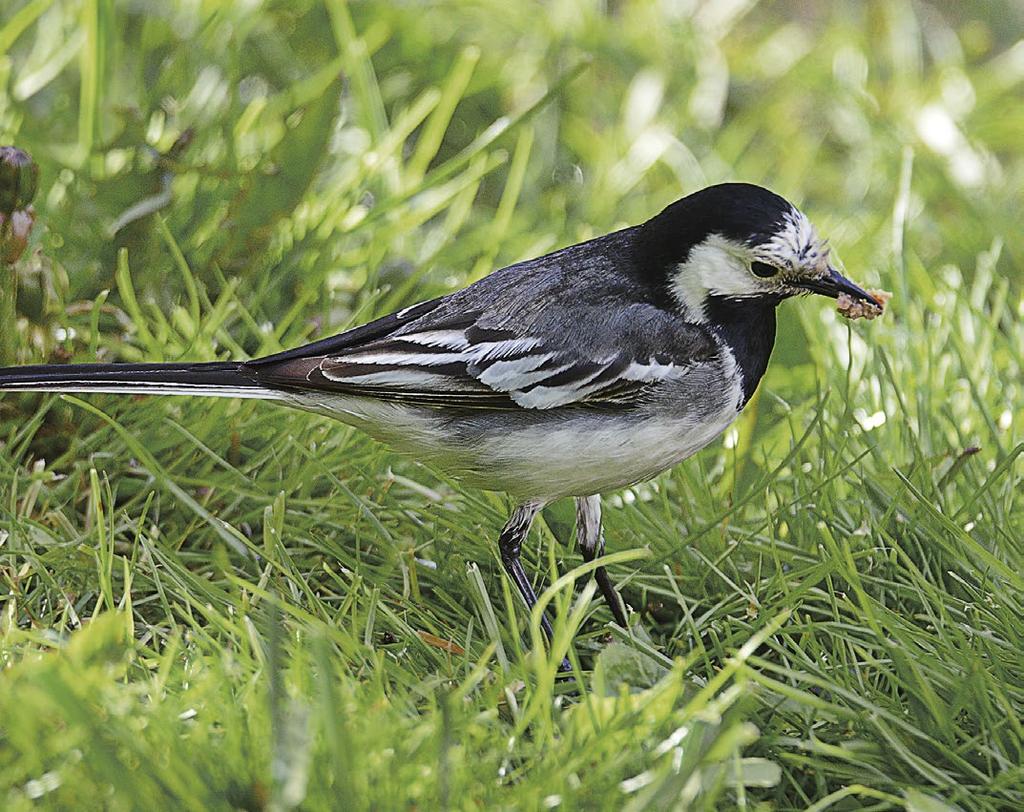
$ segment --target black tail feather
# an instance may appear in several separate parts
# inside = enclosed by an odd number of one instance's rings
[[[241,362],[211,362],[204,363],[83,364],[45,365],[0,368],[0,391],[102,392],[218,395],[240,397],[271,397],[273,392],[260,385]]]

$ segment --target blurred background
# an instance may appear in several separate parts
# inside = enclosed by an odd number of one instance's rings
[[[116,254],[126,247],[137,291],[169,311],[182,297],[163,229],[167,228],[212,300],[230,279],[259,323],[312,317],[340,327],[353,310],[430,296],[504,264],[645,219],[684,194],[712,182],[736,178],[767,185],[810,211],[854,277],[907,291],[894,276],[892,220],[902,173],[913,171],[913,188],[901,217],[912,233],[914,259],[932,276],[946,264],[967,267],[1001,235],[1003,268],[1020,256],[1019,200],[1024,122],[1024,7],[1015,2],[698,2],[694,0],[523,3],[153,2],[3,0],[0,22],[0,141],[28,148],[41,167],[39,244],[44,267],[25,268],[21,312],[32,324],[49,327],[67,305],[115,288]],[[241,325],[232,331],[246,350],[260,349]],[[44,352],[52,350],[49,329],[35,341]]]

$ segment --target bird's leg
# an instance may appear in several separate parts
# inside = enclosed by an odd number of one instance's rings
[[[588,562],[603,554],[605,545],[602,531],[600,498],[597,494],[585,497],[577,497],[576,502],[576,513],[578,542],[584,561]],[[609,575],[604,567],[598,567],[594,572],[595,579],[617,623],[624,628],[629,628],[624,603],[616,591]]]
[[[530,612],[538,601],[530,582],[522,566],[520,558],[521,547],[527,536],[533,520],[545,504],[542,502],[525,502],[515,508],[500,535],[498,544],[502,562],[509,576],[515,585]],[[541,626],[549,641],[553,641],[553,630],[546,613],[541,615]],[[570,666],[567,660],[563,660],[561,670],[568,670]]]

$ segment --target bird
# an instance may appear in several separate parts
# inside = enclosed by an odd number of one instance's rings
[[[65,364],[0,368],[0,391],[21,391],[196,395],[262,399],[333,417],[473,487],[510,494],[515,505],[496,542],[502,566],[529,610],[538,602],[520,552],[534,519],[547,503],[567,497],[575,498],[577,542],[584,561],[591,562],[604,553],[600,495],[648,480],[706,447],[734,421],[755,392],[767,368],[775,340],[777,307],[791,297],[815,293],[879,313],[885,302],[841,275],[830,260],[830,249],[803,212],[779,195],[756,184],[733,182],[709,186],[681,198],[645,222],[499,269],[458,291],[410,306],[323,340],[256,359],[208,362]],[[605,568],[597,566],[592,573],[617,625],[628,627],[627,608]],[[553,637],[550,621],[544,613],[540,622],[549,640]]]

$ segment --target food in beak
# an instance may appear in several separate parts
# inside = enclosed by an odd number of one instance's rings
[[[873,319],[883,314],[886,305],[892,296],[891,292],[879,290],[867,290],[868,294],[874,299],[875,303],[856,298],[846,293],[841,293],[837,299],[838,312],[846,318],[853,320],[863,318],[869,320]]]

